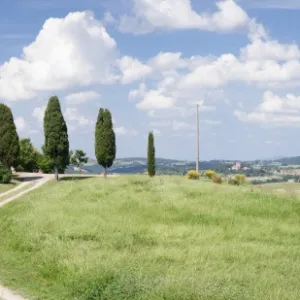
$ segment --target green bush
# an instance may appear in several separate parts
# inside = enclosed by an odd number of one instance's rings
[[[211,170],[207,170],[204,174],[204,176],[210,179],[214,179],[212,178],[217,175],[215,171]]]
[[[212,177],[212,179],[213,183],[220,184],[222,184],[223,181],[221,176],[216,174]]]
[[[232,185],[234,185],[238,186],[245,183],[246,181],[246,176],[243,174],[236,174],[233,178],[229,179],[228,183]]]
[[[230,178],[228,181],[229,184],[232,185],[236,185],[236,186],[240,185],[240,182],[235,178]]]
[[[6,184],[10,182],[13,176],[12,171],[8,169],[3,166],[1,162],[0,164],[0,183],[2,184]]]
[[[199,171],[198,173],[196,170],[190,170],[187,174],[187,176],[186,174],[187,179],[192,180],[198,180],[200,177]]]

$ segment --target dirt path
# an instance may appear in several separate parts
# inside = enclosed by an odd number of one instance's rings
[[[46,175],[39,175],[22,173],[19,177],[25,181],[15,188],[1,194],[0,193],[0,197],[7,196],[11,194],[14,195],[10,197],[5,199],[6,200],[1,201],[1,197],[0,199],[0,208],[9,203],[17,199],[27,193],[36,189],[40,187],[52,179],[53,179],[53,177]],[[22,297],[17,295],[12,291],[6,288],[0,284],[0,300],[26,300],[26,299]],[[34,185],[27,189],[23,190],[16,194],[17,191],[21,189],[32,183],[34,183]]]
[[[35,175],[23,173],[19,176],[25,181],[19,185],[19,186],[4,193],[0,194],[0,197],[1,197],[5,196],[10,194],[14,194],[14,195],[2,201],[1,202],[1,198],[0,199],[0,208],[9,203],[17,199],[27,193],[36,189],[40,187],[53,178],[47,175]],[[34,185],[27,189],[23,190],[16,194],[14,193],[19,190],[23,188],[30,183],[34,183]]]

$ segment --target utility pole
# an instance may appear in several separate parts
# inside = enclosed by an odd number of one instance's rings
[[[196,107],[197,110],[196,115],[196,119],[197,117],[196,122],[196,170],[199,174],[199,105],[197,102]]]

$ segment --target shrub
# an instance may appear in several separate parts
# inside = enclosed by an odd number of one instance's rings
[[[212,178],[213,183],[220,184],[222,184],[223,181],[221,176],[216,174],[214,174],[214,176]]]
[[[232,185],[234,185],[238,186],[245,183],[246,181],[246,176],[243,174],[236,174],[233,178],[229,179],[228,183]]]
[[[242,184],[246,182],[246,176],[243,174],[236,174],[235,177],[236,181],[237,180]]]
[[[209,170],[205,172],[204,175],[206,177],[210,179],[214,179],[212,178],[217,175],[215,171],[211,170]]]
[[[187,174],[187,176],[186,174],[187,179],[192,180],[198,180],[200,177],[199,171],[198,173],[196,170],[190,170]]]
[[[230,185],[238,185],[236,186],[240,185],[240,182],[235,178],[230,178],[228,182]]]
[[[1,162],[0,164],[0,183],[2,184],[6,184],[10,182],[13,176],[12,171],[8,169],[3,166]]]

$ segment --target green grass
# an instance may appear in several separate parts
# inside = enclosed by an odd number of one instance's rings
[[[135,300],[191,300],[200,299],[211,300],[240,299],[298,300],[300,293],[299,277],[300,269],[300,201],[292,196],[278,196],[226,185],[220,186],[209,183],[194,182],[174,177],[158,177],[151,180],[145,176],[133,177],[120,176],[106,181],[101,178],[55,182],[51,182],[43,187],[0,209],[0,281],[32,299],[79,300]]]
[[[263,184],[256,187],[258,189],[262,191],[278,193],[287,193],[293,195],[300,195],[300,183],[295,183],[282,182],[278,183],[273,183]]]
[[[0,194],[8,191],[9,190],[14,188],[18,186],[17,185],[21,182],[18,181],[14,181],[16,182],[12,182],[8,184],[0,184]]]

